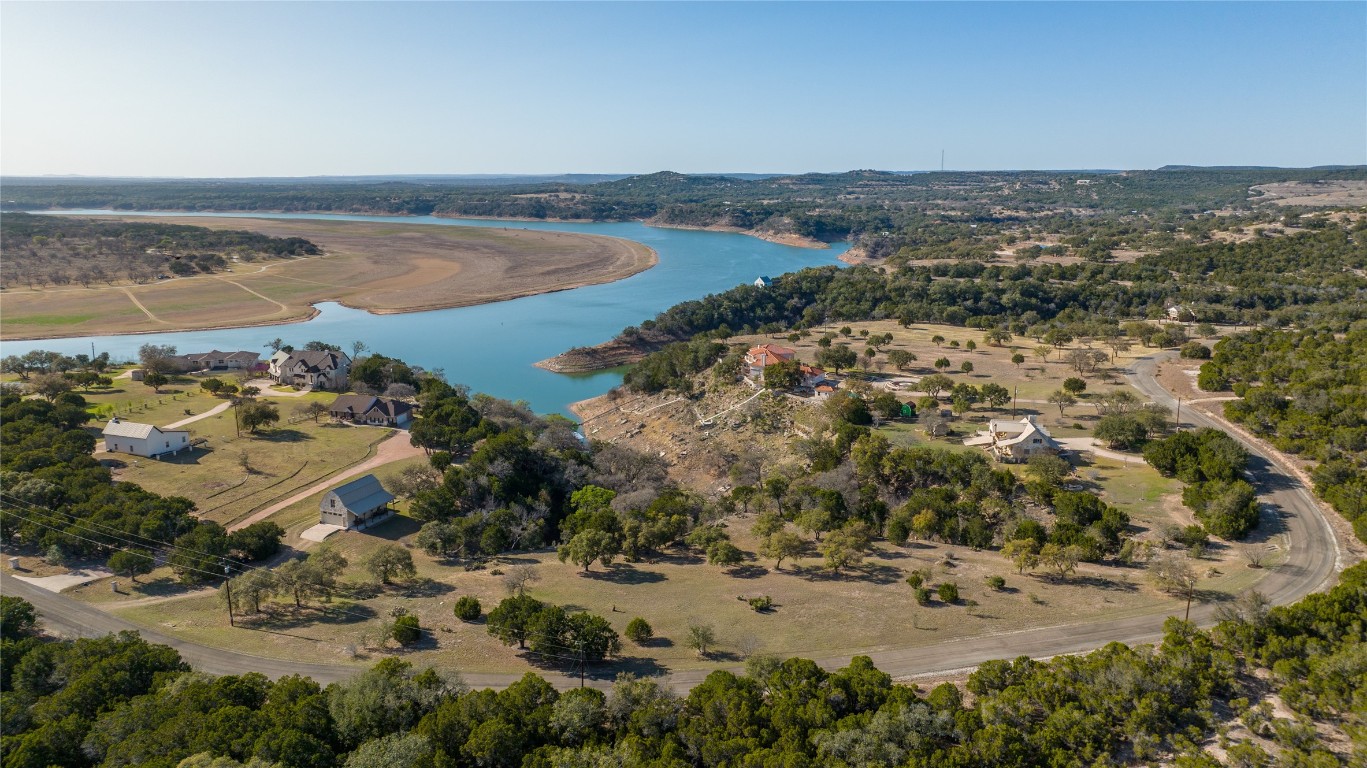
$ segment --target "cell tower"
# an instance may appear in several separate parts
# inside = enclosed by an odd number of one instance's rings
[[[942,149],[941,156],[940,171],[944,173],[945,167],[945,150]]]

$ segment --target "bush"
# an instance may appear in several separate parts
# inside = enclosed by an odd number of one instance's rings
[[[986,578],[986,584],[995,591],[999,591],[1005,588],[1006,582],[1002,576],[994,575]]]
[[[929,589],[925,587],[917,587],[914,592],[916,602],[920,605],[928,605],[931,601],[931,594]]]
[[[908,585],[915,589],[919,589],[924,584],[926,577],[923,571],[919,570],[914,570],[905,578]]]
[[[959,599],[959,591],[957,585],[953,582],[942,582],[937,589],[937,593],[941,600],[947,603],[956,603]]]
[[[635,617],[627,625],[625,631],[626,637],[638,645],[650,640],[653,636],[653,629],[650,624],[640,617]]]
[[[457,619],[466,622],[471,622],[478,619],[482,611],[482,607],[478,599],[472,596],[465,595],[457,600],[454,607],[454,614]]]
[[[407,646],[417,642],[421,636],[421,629],[418,617],[409,613],[396,618],[391,628],[391,637],[401,645]]]
[[[1210,348],[1198,342],[1193,341],[1182,345],[1179,353],[1181,358],[1192,359],[1210,359],[1212,355]]]
[[[761,597],[750,598],[748,601],[749,605],[757,612],[764,612],[770,610],[772,606],[772,601],[770,596],[766,595]]]

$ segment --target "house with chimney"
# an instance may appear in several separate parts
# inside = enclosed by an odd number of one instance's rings
[[[348,385],[348,378],[351,361],[347,355],[339,350],[297,350],[288,352],[281,350],[271,356],[267,374],[279,384],[305,389],[330,390],[345,390]]]

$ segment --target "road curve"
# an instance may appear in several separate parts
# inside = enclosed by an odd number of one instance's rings
[[[1179,613],[1180,602],[1173,601],[1169,610],[1108,621],[1090,621],[991,634],[926,645],[867,653],[881,671],[902,679],[958,673],[991,659],[1011,659],[1022,655],[1039,658],[1090,651],[1112,642],[1151,643],[1161,639],[1164,620]],[[1264,535],[1279,535],[1286,544],[1287,561],[1269,571],[1257,587],[1277,605],[1287,604],[1332,585],[1348,557],[1321,509],[1298,478],[1265,453],[1261,447],[1231,433],[1250,452],[1250,465],[1264,510]],[[25,598],[35,605],[49,628],[67,635],[92,636],[128,629],[139,631],[149,642],[170,645],[194,668],[214,674],[238,674],[255,671],[273,678],[289,674],[302,674],[324,683],[346,679],[365,667],[360,666],[307,663],[266,658],[200,645],[147,629],[82,603],[0,575],[0,592]],[[1173,408],[1175,400],[1155,379],[1157,363],[1171,354],[1164,353],[1137,360],[1126,376],[1130,383],[1153,400]],[[704,680],[709,670],[687,670],[666,675],[661,681],[682,693]],[[505,687],[521,678],[519,674],[461,674],[474,687]],[[580,685],[577,677],[543,669],[539,673],[559,689]],[[1202,626],[1214,623],[1215,605],[1192,605],[1191,618]],[[609,686],[615,673],[610,664],[590,675],[586,683],[597,688]],[[1183,411],[1183,423],[1221,428],[1214,420],[1194,409]],[[821,666],[832,669],[848,664],[850,653],[816,659]],[[908,627],[907,633],[923,631]]]

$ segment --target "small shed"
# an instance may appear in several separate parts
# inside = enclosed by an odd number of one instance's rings
[[[753,283],[754,286],[758,288],[767,288],[772,286],[773,280],[768,276],[759,276]]]
[[[389,506],[396,498],[383,488],[378,479],[371,473],[331,490],[325,494],[320,503],[320,523],[324,525],[335,525],[347,529],[361,530],[387,520],[395,511]]]

